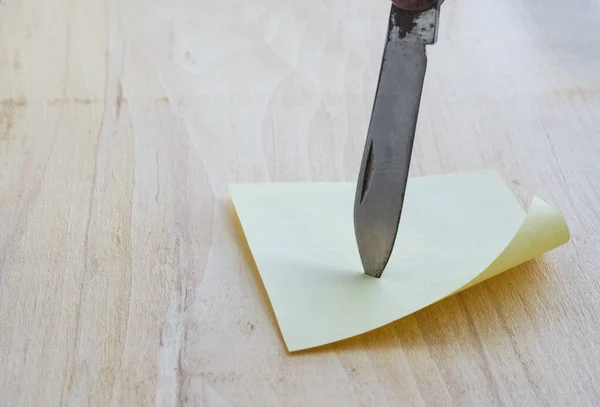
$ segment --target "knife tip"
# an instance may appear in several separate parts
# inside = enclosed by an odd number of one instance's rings
[[[380,278],[384,271],[387,263],[387,259],[376,259],[372,257],[368,257],[364,255],[361,255],[361,261],[363,266],[363,270],[365,274],[375,278]]]
[[[389,241],[385,242],[377,238],[381,236],[375,236],[362,230],[362,234],[360,230],[356,236],[359,256],[361,261],[364,273],[365,274],[375,278],[380,278],[386,268],[388,262],[391,254],[391,250]],[[370,236],[370,238],[365,238],[365,236]]]

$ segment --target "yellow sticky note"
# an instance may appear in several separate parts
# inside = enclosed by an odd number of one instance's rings
[[[361,334],[392,322],[563,244],[569,240],[569,230],[560,214],[539,198],[535,198],[527,211],[523,209],[514,195],[498,174],[492,171],[481,171],[412,178],[408,182],[404,207],[394,250],[387,267],[380,280],[364,275],[359,256],[353,229],[354,183],[262,183],[229,185],[234,205],[272,306],[282,335],[289,351],[296,351],[319,346]]]

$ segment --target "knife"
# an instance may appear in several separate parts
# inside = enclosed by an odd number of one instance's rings
[[[439,17],[442,0],[393,0],[389,17],[388,29],[373,107],[356,188],[354,207],[354,223],[355,235],[364,272],[373,277],[380,278],[392,253],[401,217],[422,91],[427,66],[426,45],[433,45],[437,40]]]

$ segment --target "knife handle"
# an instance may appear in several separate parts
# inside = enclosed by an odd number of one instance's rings
[[[408,11],[414,11],[416,12],[428,10],[436,5],[438,0],[392,0],[392,3],[396,5],[400,9]],[[440,3],[441,4],[444,0],[441,0]]]

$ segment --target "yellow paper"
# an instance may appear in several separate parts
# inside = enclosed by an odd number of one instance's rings
[[[263,183],[230,185],[234,205],[272,306],[288,351],[295,351],[323,345],[367,332],[406,316],[433,303],[515,266],[567,242],[569,238],[568,228],[560,214],[538,198],[534,199],[528,211],[524,210],[499,175],[490,171],[409,178],[401,223],[394,250],[382,277],[377,279],[364,275],[355,241],[353,225],[354,183]]]

